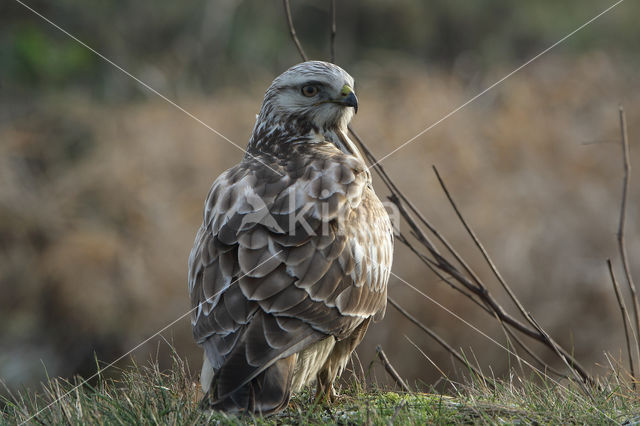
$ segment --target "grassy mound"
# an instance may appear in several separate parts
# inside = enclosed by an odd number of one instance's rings
[[[306,391],[294,397],[286,410],[272,417],[247,416],[239,417],[217,412],[204,412],[197,407],[202,396],[199,386],[192,378],[187,365],[175,356],[173,368],[162,372],[155,361],[143,366],[134,365],[122,371],[118,378],[109,378],[98,372],[94,384],[77,385],[60,379],[51,379],[43,385],[43,392],[23,391],[3,399],[0,414],[0,423],[17,424],[176,424],[182,425],[208,423],[227,424],[367,424],[486,423],[541,423],[545,424],[568,423],[595,424],[623,423],[631,424],[638,421],[640,401],[636,392],[616,375],[612,375],[608,383],[600,383],[600,389],[591,389],[588,396],[573,382],[566,380],[561,383],[549,378],[533,377],[523,381],[514,375],[510,382],[499,382],[493,385],[479,382],[449,383],[451,391],[448,395],[431,393],[398,393],[378,389],[366,390],[358,382],[342,390],[338,403],[328,406],[315,404],[312,392]]]

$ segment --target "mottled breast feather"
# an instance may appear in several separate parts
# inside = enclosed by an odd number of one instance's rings
[[[372,190],[370,173],[360,159],[344,153],[328,142],[288,144],[286,155],[247,156],[241,163],[223,173],[213,184],[206,200],[203,221],[189,258],[189,288],[193,310],[191,319],[195,340],[204,347],[207,358],[217,373],[218,399],[230,395],[276,362],[328,336],[341,341],[369,317],[382,318],[386,305],[386,288],[392,260],[393,236],[390,221],[381,203]]]

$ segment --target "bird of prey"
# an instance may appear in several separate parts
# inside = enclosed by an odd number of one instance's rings
[[[205,202],[203,220],[189,258],[189,290],[193,313],[191,319],[195,340],[205,350],[200,382],[206,395],[201,404],[202,408],[238,413],[272,414],[287,407],[291,394],[316,381],[318,397],[331,402],[334,397],[333,382],[342,372],[351,354],[362,339],[371,321],[383,318],[386,306],[387,286],[393,255],[393,233],[389,216],[373,190],[371,176],[359,151],[347,135],[347,126],[358,107],[353,78],[337,65],[319,61],[310,61],[295,65],[276,78],[267,91],[244,157],[241,162],[223,173],[213,183]]]

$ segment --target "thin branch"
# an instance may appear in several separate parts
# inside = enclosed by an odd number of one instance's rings
[[[537,330],[540,326],[526,310],[513,291],[501,275],[488,253],[472,229],[467,223],[445,184],[440,174],[435,166],[432,166],[440,185],[456,214],[476,246],[480,251],[491,270],[496,278],[510,298],[521,314]],[[524,348],[526,352],[533,356],[539,362],[543,362],[540,358],[534,355],[526,345],[518,339],[518,343]],[[546,363],[542,363],[544,366],[549,367]],[[563,351],[563,356],[568,355]],[[570,365],[574,365],[573,359]],[[551,348],[555,351],[557,348]],[[549,343],[555,344],[554,341]],[[544,335],[545,333],[540,333]]]
[[[283,3],[287,20],[288,27],[289,29],[290,35],[303,61],[307,61],[308,59],[298,39],[293,22],[290,9],[289,0],[283,0]]]
[[[547,371],[561,378],[566,378],[567,376],[549,365],[544,361],[529,347],[525,344],[522,340],[513,330],[509,328],[505,328],[510,337],[515,340],[518,345],[533,359],[543,368],[546,370],[545,375]]]
[[[497,268],[484,247],[464,218],[461,213],[446,186],[440,174],[435,166],[432,166],[440,185],[454,210],[460,221],[489,266],[494,275],[520,312],[525,318],[528,318],[527,312],[515,294],[499,272]]]
[[[596,402],[594,397],[585,384],[589,383],[580,375],[578,371],[561,349],[559,346],[546,332],[536,321],[533,317],[530,316],[529,319],[537,328],[542,335],[543,335],[550,346],[551,346],[558,356],[565,364],[575,377],[578,383],[583,391],[594,403]]]
[[[436,264],[435,264],[422,253],[421,253],[408,241],[404,235],[401,233],[395,238],[407,247],[442,281],[448,285],[453,289],[457,291],[467,298],[472,302],[489,314],[493,314],[489,307],[485,306],[482,302],[478,301],[473,295],[462,288],[454,284],[449,277],[445,277]]]
[[[493,382],[487,378],[474,366],[470,363],[457,351],[452,347],[443,339],[439,335],[419,321],[401,306],[392,298],[388,296],[388,301],[397,311],[427,334],[455,358],[466,367],[470,368],[471,370],[479,379],[488,384],[493,388]]]
[[[330,45],[330,59],[331,63],[335,63],[335,42],[337,29],[336,28],[336,9],[335,0],[331,0],[331,5],[330,9],[331,15],[331,22]]]
[[[555,353],[560,353],[563,362],[568,362],[577,372],[585,383],[594,384],[594,380],[582,365],[570,354],[566,350],[547,338],[546,333],[542,333],[535,327],[530,327],[507,313],[491,294],[487,288],[450,244],[426,219],[398,188],[361,139],[350,126],[349,130],[373,168],[391,192],[390,200],[397,206],[402,216],[411,228],[417,238],[435,259],[435,267],[441,270],[474,294],[491,309],[487,311],[490,315],[496,314],[499,319],[525,335],[542,343]],[[475,283],[474,284],[446,259],[440,253],[406,209],[404,205],[405,203],[411,210],[472,278]]]
[[[395,204],[411,228],[415,237],[427,248],[435,259],[437,266],[447,270],[456,270],[455,274],[459,274],[456,268],[445,258],[433,248],[433,244],[428,239],[423,231],[411,217],[410,213],[405,209],[403,203],[397,195],[400,190],[395,190],[397,191],[387,198]],[[451,245],[434,229],[428,229],[436,236],[452,255],[454,258],[463,268],[476,284],[469,282],[476,292],[480,292],[487,291],[479,278]]]
[[[632,354],[630,332],[629,327],[631,323],[626,306],[622,297],[620,289],[614,273],[611,261],[607,258],[607,264],[619,307],[622,317],[628,353],[630,369],[634,390],[636,385],[635,381],[635,377],[634,363]]]
[[[408,386],[404,381],[399,375],[393,366],[392,366],[382,348],[379,344],[376,348],[377,355],[383,364],[387,372],[402,389],[406,392],[412,392]]]
[[[630,152],[629,147],[625,112],[621,105],[619,111],[623,157],[623,161],[624,173],[619,225],[617,236],[619,250],[624,270],[626,280],[631,292],[633,302],[635,325],[634,337],[640,335],[640,309],[635,285],[630,270],[629,266],[625,241],[625,230],[626,208],[631,168],[629,157]],[[636,339],[639,358],[640,356],[640,340]]]
[[[465,264],[455,250],[428,222],[393,183],[381,165],[375,163],[375,159],[359,137],[350,129],[352,134],[367,157],[374,164],[374,168],[392,193],[390,199],[398,208],[400,212],[420,241],[438,261],[436,267],[451,275],[455,280],[474,293],[496,313],[498,318],[528,336],[544,344],[555,353],[559,351],[569,364],[573,366],[586,383],[594,383],[594,381],[582,366],[563,348],[552,342],[547,341],[545,334],[540,333],[536,327],[530,328],[508,314],[504,310],[489,292],[486,287],[477,276],[473,275],[477,285],[473,284],[442,256],[424,234],[404,207],[402,200],[407,203],[412,210],[464,268]],[[471,268],[465,268],[469,272]]]
[[[507,314],[504,310],[491,295],[484,285],[476,286],[463,275],[452,265],[446,260],[434,265],[435,267],[450,275],[458,282],[489,305],[490,309],[486,311],[491,315],[494,312],[507,323],[530,337],[543,341],[542,336],[536,331],[531,329],[521,322]],[[411,227],[420,230],[419,228],[397,197],[394,198],[390,197],[399,210],[402,215]]]

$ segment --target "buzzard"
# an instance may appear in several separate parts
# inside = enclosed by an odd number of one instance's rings
[[[189,258],[189,290],[193,313],[191,319],[195,340],[204,350],[201,382],[205,395],[201,407],[236,413],[270,414],[286,408],[292,393],[316,381],[318,398],[333,401],[333,382],[342,372],[351,354],[362,339],[371,321],[382,318],[385,312],[387,287],[393,252],[393,233],[389,217],[373,190],[371,176],[359,151],[347,135],[347,126],[358,107],[353,78],[337,65],[318,61],[309,61],[293,66],[275,79],[267,91],[244,157],[241,162],[223,173],[215,180],[205,202],[203,220]]]

